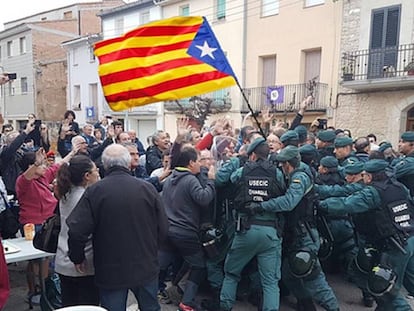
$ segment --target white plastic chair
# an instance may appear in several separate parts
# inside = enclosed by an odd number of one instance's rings
[[[80,305],[78,306],[74,306],[66,307],[58,309],[55,309],[55,311],[107,311],[107,309],[97,306],[84,305]]]

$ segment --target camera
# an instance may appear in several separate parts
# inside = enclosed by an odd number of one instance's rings
[[[15,73],[5,73],[9,79],[10,80],[16,80],[17,76],[17,74]]]
[[[42,121],[40,120],[35,120],[34,124],[35,128],[35,129],[39,129],[41,125]]]
[[[318,128],[318,129],[322,129],[323,130],[327,129],[327,121],[329,120],[325,119],[317,119],[318,123],[319,123]]]

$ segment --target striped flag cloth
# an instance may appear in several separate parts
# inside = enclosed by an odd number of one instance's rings
[[[102,41],[95,44],[94,51],[99,60],[99,74],[105,97],[112,110],[119,111],[156,102],[168,100],[175,100],[210,92],[236,84],[236,78],[228,61],[205,17],[197,16],[175,17],[149,23],[133,30],[120,37]]]

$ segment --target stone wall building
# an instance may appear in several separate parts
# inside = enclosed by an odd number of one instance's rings
[[[400,134],[407,130],[414,130],[414,77],[409,70],[410,66],[414,66],[414,2],[410,0],[351,0],[343,2],[343,20],[341,38],[341,70],[339,74],[340,86],[334,107],[334,123],[336,127],[350,129],[354,137],[363,136],[372,133],[376,134],[379,141],[386,139],[395,145],[398,141]]]

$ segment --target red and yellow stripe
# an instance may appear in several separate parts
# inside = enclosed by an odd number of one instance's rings
[[[187,51],[203,22],[203,17],[176,17],[150,23],[129,32],[122,37],[106,40],[95,44],[95,53],[99,60],[100,64],[98,69],[104,93],[108,103],[113,110],[117,111],[161,101],[178,99],[206,93],[236,84],[234,78],[217,70],[213,67],[188,55]]]

